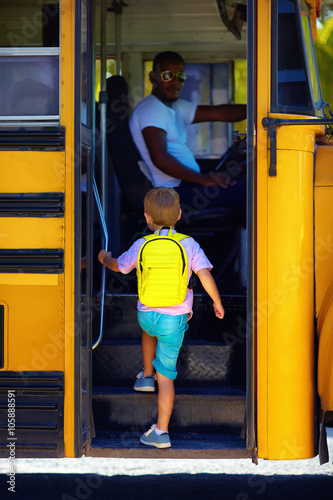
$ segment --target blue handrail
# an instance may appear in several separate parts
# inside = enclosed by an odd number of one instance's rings
[[[108,233],[105,219],[95,178],[94,176],[93,181],[93,191],[97,207],[99,219],[101,224],[104,238],[104,246],[103,248],[106,252],[108,249]],[[103,335],[104,310],[105,296],[106,267],[103,266],[101,288],[101,294],[100,317],[100,329],[98,338],[94,344],[93,343],[92,349],[95,349],[100,343],[102,339]]]

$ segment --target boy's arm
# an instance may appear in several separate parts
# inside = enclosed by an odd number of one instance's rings
[[[98,255],[98,260],[104,265],[113,271],[118,272],[120,272],[116,258],[113,258],[111,252],[106,252],[105,250],[101,250]]]
[[[197,276],[198,276],[201,283],[204,288],[213,301],[213,305],[215,314],[219,319],[223,319],[225,313],[217,287],[214,279],[210,272],[208,268],[203,268],[196,272]]]

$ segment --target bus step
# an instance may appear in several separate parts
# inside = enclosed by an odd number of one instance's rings
[[[251,451],[247,450],[245,442],[240,437],[217,434],[177,433],[170,433],[171,448],[163,449],[142,445],[139,440],[142,432],[120,432],[116,433],[106,432],[98,432],[90,446],[86,447],[85,456],[124,458],[153,458],[174,459],[178,458],[189,459],[230,459],[251,458]]]
[[[170,422],[170,432],[221,433],[232,435],[240,435],[245,417],[245,395],[243,391],[232,389],[210,388],[194,389],[184,388],[176,388],[175,404]],[[145,432],[151,425],[157,421],[157,393],[139,393],[130,388],[121,388],[117,387],[107,389],[103,388],[95,389],[93,395],[93,412],[96,431],[123,432]]]
[[[232,354],[232,349],[230,345],[197,341],[185,341],[181,348],[177,366],[178,375],[177,378],[177,383],[182,386],[221,386],[228,382],[229,367]],[[106,341],[95,350],[93,352],[93,386],[130,386],[134,383],[136,376],[142,369],[142,354],[140,340],[135,341]]]

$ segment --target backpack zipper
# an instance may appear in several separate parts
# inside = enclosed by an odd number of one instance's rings
[[[161,237],[153,239],[148,241],[142,246],[139,257],[139,264],[141,273],[143,271],[142,264],[142,253],[146,245],[149,243],[160,239],[163,240],[167,239],[175,243],[179,248],[181,254],[183,265],[182,274],[184,273],[185,269],[186,261],[185,263],[184,251],[182,247],[177,240],[164,236],[165,237]]]

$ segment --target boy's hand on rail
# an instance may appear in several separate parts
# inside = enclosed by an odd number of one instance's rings
[[[117,259],[112,257],[112,256],[111,252],[106,252],[105,250],[101,250],[98,255],[98,258],[99,262],[113,271],[118,272],[120,272],[117,262]]]
[[[106,252],[105,250],[101,250],[98,255],[98,259],[101,264],[106,265],[106,263],[107,259],[112,257],[112,256],[111,252]]]

